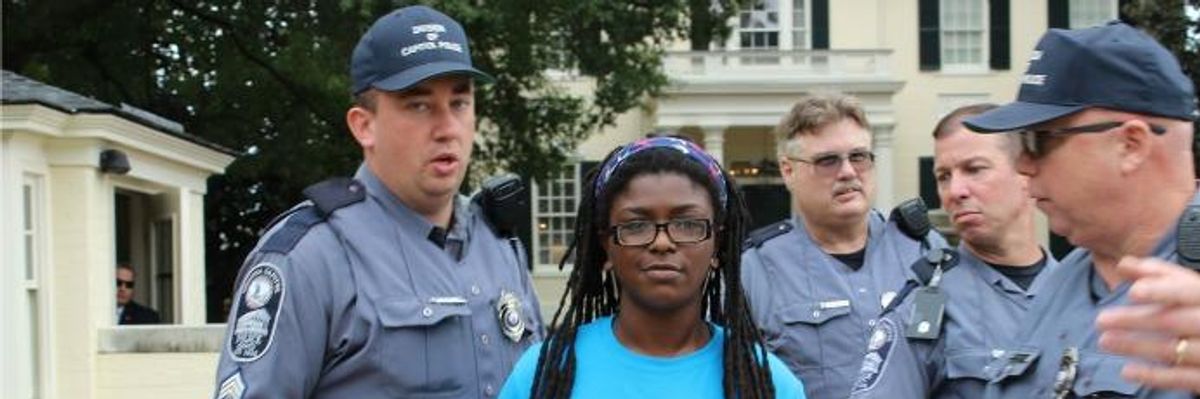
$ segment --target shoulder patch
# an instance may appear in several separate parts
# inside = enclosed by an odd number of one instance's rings
[[[245,385],[240,370],[222,381],[218,389],[217,399],[241,399],[245,392]]]
[[[767,241],[791,231],[793,227],[786,219],[763,227],[755,230],[748,234],[746,239],[743,245],[743,249],[757,248]]]
[[[360,183],[350,178],[342,177],[333,178],[308,186],[303,190],[303,194],[314,203],[321,212],[323,216],[327,216],[336,210],[365,199],[365,190]]]
[[[865,356],[857,378],[851,392],[852,396],[873,389],[879,381],[881,373],[885,368],[892,351],[897,335],[897,329],[894,321],[888,318],[881,318],[870,335]]]
[[[247,272],[243,280],[236,302],[236,316],[227,346],[232,360],[239,362],[252,362],[263,356],[270,348],[285,294],[285,283],[279,268],[271,263],[264,262],[256,265]]]

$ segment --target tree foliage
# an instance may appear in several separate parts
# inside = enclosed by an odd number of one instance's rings
[[[1193,80],[1194,90],[1200,94],[1200,85],[1196,85],[1200,73],[1200,24],[1200,0],[1135,0],[1123,5],[1121,11],[1123,20],[1145,31],[1154,37],[1176,56],[1180,62],[1186,75]],[[1196,159],[1196,154],[1200,154],[1200,133],[1193,136],[1193,156],[1195,160],[1196,175],[1200,177],[1200,159]],[[1196,132],[1200,132],[1200,124],[1197,124]]]
[[[332,175],[349,175],[360,161],[360,151],[344,127],[344,113],[350,102],[348,58],[361,33],[379,16],[413,2],[368,0],[158,0],[81,0],[59,1],[3,0],[3,68],[111,103],[128,103],[184,124],[187,132],[243,153],[223,175],[209,180],[206,230],[210,302],[226,295],[234,272],[269,219],[299,200],[302,187]],[[657,93],[667,82],[659,67],[666,44],[689,36],[711,42],[727,32],[722,23],[732,8],[731,0],[678,0],[620,1],[598,0],[420,0],[458,19],[467,28],[477,66],[495,75],[497,82],[478,89],[477,109],[480,119],[475,170],[510,170],[529,178],[540,178],[557,169],[581,140]],[[579,75],[594,83],[594,90],[583,94],[569,92],[548,78],[548,69]],[[218,305],[210,303],[210,316]]]

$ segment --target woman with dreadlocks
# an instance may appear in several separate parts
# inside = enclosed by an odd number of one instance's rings
[[[578,212],[573,246],[561,262],[576,261],[554,319],[554,330],[543,344],[532,346],[520,359],[501,392],[502,399],[599,398],[804,398],[803,386],[779,360],[765,351],[739,283],[740,245],[747,217],[742,198],[714,159],[692,143],[677,138],[659,137],[638,140],[609,154],[602,166],[590,174]]]

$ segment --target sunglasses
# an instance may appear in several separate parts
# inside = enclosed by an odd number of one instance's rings
[[[118,279],[117,278],[116,283],[117,288],[121,288],[123,287],[127,288],[132,289],[134,288],[135,282],[133,281],[127,281]]]
[[[869,151],[861,150],[857,150],[844,154],[835,153],[822,155],[809,159],[787,156],[786,159],[796,162],[810,164],[818,174],[827,175],[835,175],[841,168],[844,162],[849,162],[852,167],[856,172],[861,173],[871,169],[875,159],[875,154]]]
[[[1022,130],[1018,132],[1023,151],[1033,159],[1037,159],[1046,155],[1052,147],[1047,144],[1052,138],[1075,134],[1104,133],[1124,125],[1127,121],[1112,121],[1055,129],[1031,130]],[[1153,133],[1160,135],[1165,133],[1166,129],[1161,126],[1147,123]]]

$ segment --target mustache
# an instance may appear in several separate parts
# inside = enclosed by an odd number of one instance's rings
[[[833,191],[834,195],[840,195],[846,193],[855,191],[862,192],[862,183],[858,181],[848,181],[846,182],[839,182],[834,184]]]

